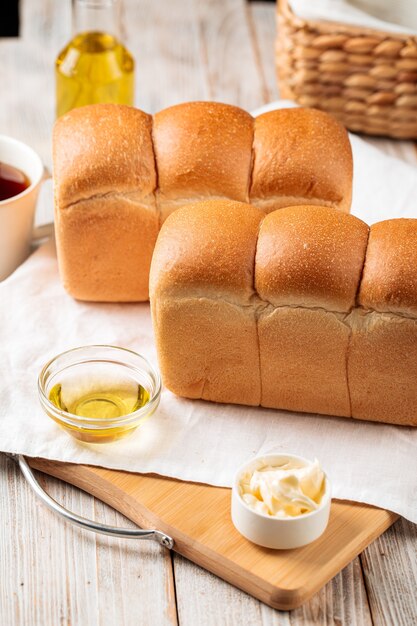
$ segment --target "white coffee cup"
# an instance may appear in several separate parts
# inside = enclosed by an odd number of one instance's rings
[[[30,254],[34,214],[41,183],[44,177],[44,167],[40,158],[32,148],[20,141],[4,135],[0,135],[0,161],[19,169],[27,176],[30,182],[30,186],[19,194],[7,199],[0,201],[0,281],[12,273]]]

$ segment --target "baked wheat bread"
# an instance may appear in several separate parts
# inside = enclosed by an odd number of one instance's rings
[[[174,106],[157,113],[153,119],[153,134],[155,155],[158,174],[157,203],[162,223],[172,211],[190,202],[214,198],[227,198],[243,201],[248,201],[254,130],[254,120],[250,114],[237,107],[213,102],[192,102]]]
[[[337,120],[318,110],[311,114],[312,109],[299,108],[297,109],[282,109],[269,112],[257,117],[254,124],[253,165],[249,198],[250,203],[268,212],[284,207],[304,204],[328,206],[349,212],[351,204],[352,186],[352,157],[350,143],[346,139],[346,131]]]
[[[76,299],[98,301],[142,301],[148,299],[149,265],[160,225],[171,212],[187,203],[212,198],[250,202],[267,212],[293,204],[320,204],[348,212],[350,207],[352,182],[352,158],[349,140],[345,129],[328,114],[312,109],[290,109],[266,113],[255,119],[239,107],[211,102],[193,102],[170,107],[152,117],[136,109],[120,105],[98,104],[75,109],[58,119],[54,127],[53,146],[56,236],[60,272],[65,289]]]
[[[313,206],[291,207],[266,215],[258,208],[240,202],[211,201],[186,206],[173,213],[162,226],[152,260],[150,283],[151,306],[159,363],[164,383],[172,392],[185,397],[358,418],[417,427],[417,220],[398,219],[382,222],[370,228],[357,218],[327,207]]]
[[[152,139],[152,117],[132,107],[103,104],[78,108],[58,119],[54,129],[53,150],[55,214],[55,230],[60,274],[64,287],[72,296],[81,300],[104,301],[146,300],[148,296],[148,280],[151,257],[160,226],[160,221],[155,199],[156,177]]]

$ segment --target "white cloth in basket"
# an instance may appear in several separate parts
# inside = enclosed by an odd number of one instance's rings
[[[413,0],[290,0],[290,5],[294,13],[299,17],[308,20],[328,21],[344,23],[365,28],[370,28],[382,31],[394,33],[417,34],[417,2]]]

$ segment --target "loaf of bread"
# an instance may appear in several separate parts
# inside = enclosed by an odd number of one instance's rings
[[[323,206],[301,206],[285,208],[266,215],[256,207],[233,201],[208,201],[183,207],[169,217],[161,229],[152,261],[150,283],[151,308],[161,374],[166,387],[178,395],[220,402],[244,404],[417,426],[417,220],[395,219],[368,226],[356,217]]]
[[[228,199],[252,203],[267,212],[286,206],[301,204],[329,206],[346,212],[350,210],[352,182],[352,156],[347,132],[335,119],[323,112],[311,109],[287,109],[266,113],[255,119],[239,107],[211,102],[192,102],[171,107],[151,117],[139,110],[121,105],[99,104],[75,109],[58,119],[54,127],[53,146],[56,238],[61,279],[68,292],[77,299],[97,301],[142,301],[148,299],[149,269],[153,250],[160,225],[171,212],[187,203],[210,199]]]

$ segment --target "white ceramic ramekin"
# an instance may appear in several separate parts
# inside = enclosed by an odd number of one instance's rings
[[[309,460],[299,456],[290,454],[270,454],[256,457],[239,468],[235,476],[232,489],[232,501],[231,510],[232,520],[237,530],[247,539],[261,546],[276,549],[289,549],[301,547],[317,539],[324,531],[328,523],[331,500],[331,487],[327,476],[325,476],[325,490],[318,508],[314,511],[300,516],[288,518],[276,518],[257,512],[245,503],[240,494],[239,485],[242,475],[248,472],[252,472],[267,465],[275,466],[291,460],[295,460],[306,465],[312,464]]]

